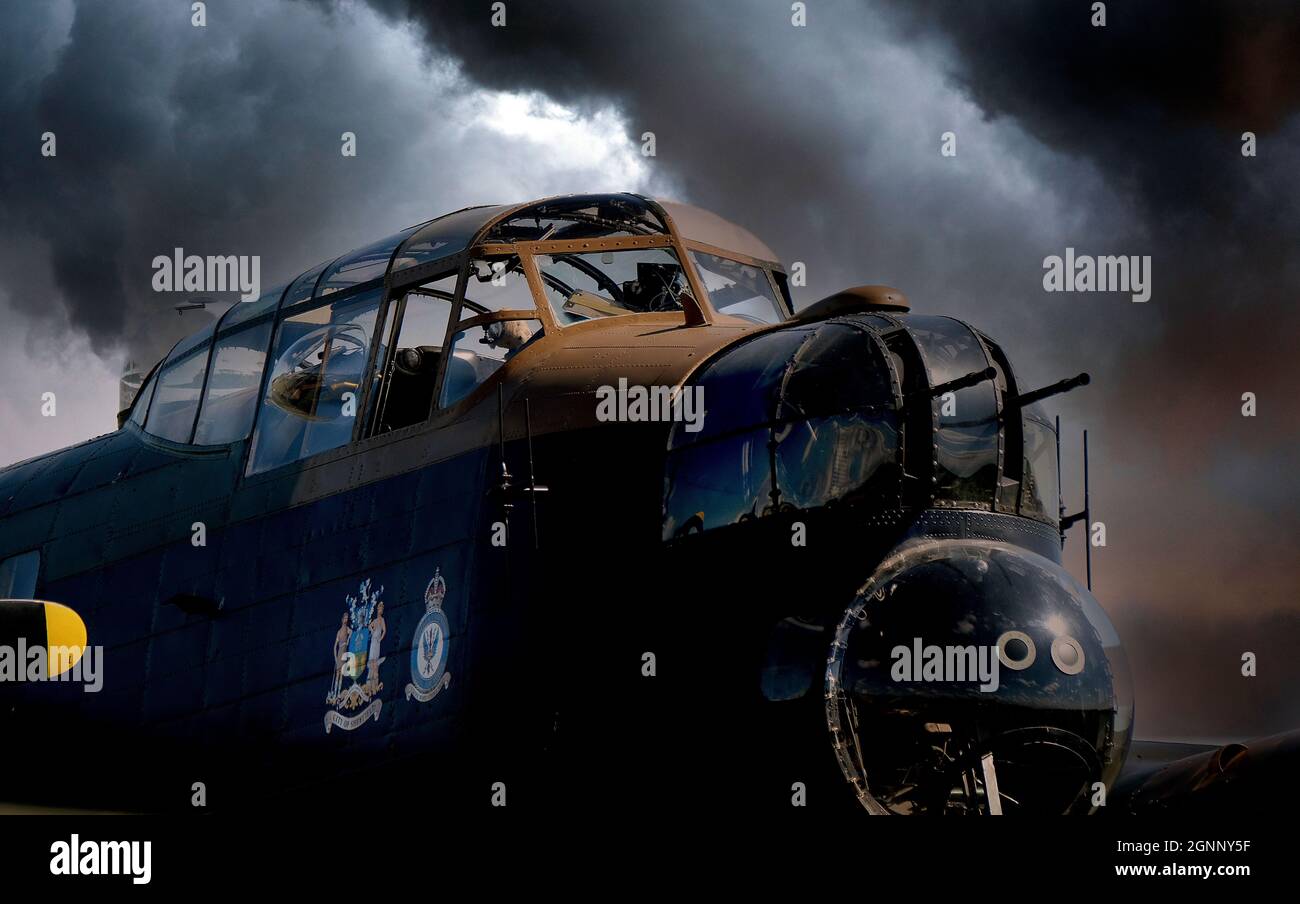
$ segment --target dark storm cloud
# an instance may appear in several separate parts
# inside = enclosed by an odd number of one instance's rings
[[[317,11],[293,4],[252,3],[235,9],[209,4],[207,28],[192,27],[189,3],[79,3],[60,5],[33,4],[6,10],[0,116],[6,124],[0,168],[0,228],[6,253],[0,260],[6,304],[31,320],[64,316],[71,330],[88,334],[96,351],[105,354],[125,344],[146,366],[177,337],[203,319],[192,315],[179,327],[169,308],[179,299],[151,291],[152,259],[180,245],[189,253],[259,255],[264,285],[407,223],[404,210],[375,189],[387,179],[409,179],[405,149],[413,132],[392,115],[406,98],[390,94],[378,105],[374,93],[392,88],[373,72],[377,48],[353,41],[374,39],[374,30],[328,20]],[[361,153],[347,160],[338,151],[344,130],[359,134]],[[55,133],[57,157],[41,157],[40,136]]]
[[[1284,390],[1294,379],[1291,339],[1300,323],[1295,303],[1300,281],[1293,240],[1300,235],[1300,174],[1295,166],[1300,148],[1300,7],[1288,2],[1178,2],[1110,3],[1106,27],[1090,27],[1091,2],[923,3],[893,4],[908,36],[939,34],[951,44],[950,76],[991,117],[1008,117],[1050,148],[1091,160],[1110,183],[1136,202],[1135,219],[1153,252],[1165,319],[1163,336],[1141,336],[1144,348],[1128,383],[1168,393],[1162,405],[1151,405],[1131,391],[1113,401],[1129,416],[1170,432],[1199,419],[1180,399],[1217,398],[1223,404],[1244,390],[1272,392],[1276,407],[1265,440],[1296,434],[1296,405]],[[1241,136],[1248,131],[1257,135],[1258,157],[1243,158]],[[1187,464],[1204,465],[1206,461],[1181,456]]]
[[[954,3],[941,0],[890,0],[908,38],[935,32],[949,39],[955,52],[951,69],[957,82],[989,116],[1011,116],[1047,145],[1097,160],[1112,180],[1139,194],[1152,213],[1235,214],[1246,205],[1286,202],[1259,192],[1240,160],[1238,137],[1245,130],[1269,135],[1282,127],[1300,102],[1300,8],[1286,0],[1151,0],[1139,3],[1110,2],[1105,27],[1092,27],[1092,0],[1041,2]]]
[[[443,3],[372,0],[372,6],[395,18],[420,24],[433,54],[459,58],[467,76],[492,89],[540,92],[580,110],[614,102],[626,118],[629,136],[639,147],[643,131],[655,133],[657,170],[670,176],[682,196],[740,221],[776,245],[779,253],[810,263],[810,285],[830,291],[841,267],[832,259],[859,244],[835,200],[852,202],[865,187],[851,167],[888,135],[872,133],[857,111],[843,109],[828,91],[837,75],[834,57],[848,55],[871,21],[844,5],[813,10],[822,28],[792,29],[789,3],[695,3],[680,0],[652,3],[508,2],[506,27],[492,26],[490,4],[475,2]],[[830,242],[829,254],[814,247],[820,239]]]

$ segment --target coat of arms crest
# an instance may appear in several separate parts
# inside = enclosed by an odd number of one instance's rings
[[[325,714],[325,733],[335,726],[350,732],[371,718],[378,719],[383,703],[377,696],[384,686],[380,679],[379,670],[384,661],[381,650],[387,627],[384,615],[383,586],[372,592],[370,579],[360,583],[359,596],[346,596],[347,609],[343,613],[333,648],[333,678],[325,703],[334,707]]]

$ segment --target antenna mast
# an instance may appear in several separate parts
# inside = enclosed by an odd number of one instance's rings
[[[1085,529],[1084,533],[1087,589],[1092,591],[1092,574],[1091,539],[1089,535],[1091,530],[1088,431],[1083,430],[1083,455],[1085,500],[1083,510],[1066,516],[1060,477],[1060,419],[1059,414],[1056,418],[1057,444],[1058,503],[1061,542],[1064,549],[1067,530],[1082,519]]]
[[[1091,550],[1092,546],[1090,535],[1091,527],[1090,504],[1089,469],[1088,438],[1088,432],[1085,428],[1083,435],[1084,480],[1085,498],[1083,513],[1085,529],[1084,535],[1086,562],[1087,590],[1092,591],[1092,565]]]

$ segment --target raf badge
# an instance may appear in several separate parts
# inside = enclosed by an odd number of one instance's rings
[[[417,625],[412,646],[411,665],[411,681],[405,688],[405,698],[425,702],[431,700],[450,683],[451,675],[446,672],[449,626],[442,607],[447,590],[447,585],[440,572],[437,568],[425,591],[426,612]]]
[[[360,597],[346,596],[347,609],[343,614],[333,648],[333,679],[326,703],[334,707],[325,714],[325,730],[328,734],[334,725],[348,731],[354,730],[370,718],[378,720],[382,704],[377,694],[384,688],[379,678],[379,669],[385,659],[380,652],[387,628],[384,616],[383,587],[371,594],[371,582],[368,578],[360,586]]]

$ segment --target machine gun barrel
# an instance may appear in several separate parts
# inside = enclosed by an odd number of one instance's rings
[[[1070,391],[1078,387],[1088,385],[1090,381],[1090,375],[1086,372],[1078,375],[1020,395],[1009,401],[1008,407],[1023,407],[1048,397]]]
[[[931,398],[937,398],[947,393],[973,386],[996,377],[996,369],[990,366],[982,370],[972,372],[947,382],[935,385],[929,389],[927,394]]]

